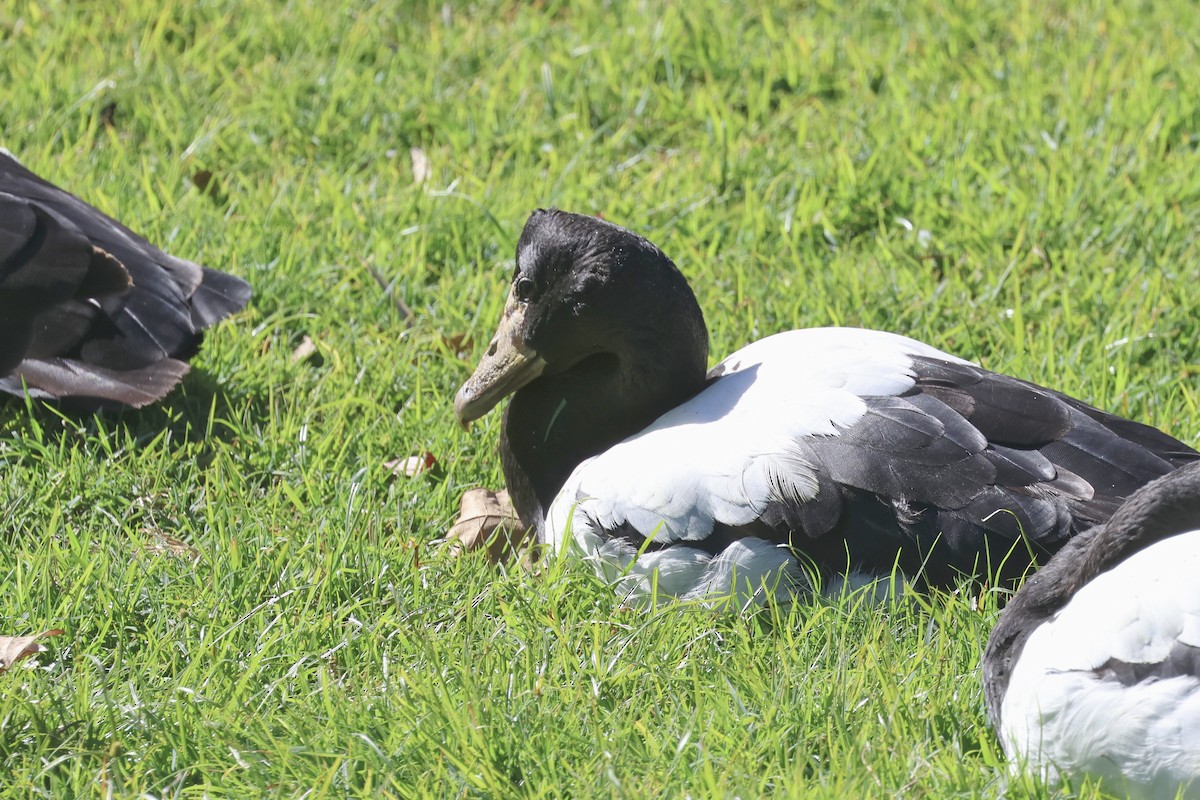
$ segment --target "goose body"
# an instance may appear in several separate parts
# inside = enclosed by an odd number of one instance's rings
[[[1192,465],[1161,478],[1135,494],[1108,522],[1078,537],[1036,574],[1009,604],[990,639],[984,658],[985,686],[990,713],[1004,747],[1016,764],[1055,779],[1062,775],[1100,779],[1107,790],[1144,798],[1200,798],[1200,465]]]
[[[1121,498],[1150,480],[1198,457],[1193,449],[1152,428],[1118,418],[1056,392],[986,370],[913,339],[878,331],[830,327],[780,333],[744,347],[706,373],[707,339],[701,313],[681,274],[658,248],[635,234],[607,222],[557,211],[538,211],[528,221],[518,246],[513,286],[499,330],[478,368],[456,398],[458,417],[468,423],[508,395],[500,446],[506,481],[519,517],[553,547],[574,547],[626,595],[697,598],[733,594],[750,601],[806,588],[817,574],[834,590],[891,575],[894,569],[926,585],[952,585],[962,574],[1020,575],[1034,557],[1053,553],[1075,533],[1108,517]]]
[[[164,396],[188,371],[187,359],[199,349],[204,329],[245,306],[251,291],[243,280],[165,253],[114,219],[29,171],[7,152],[0,149],[0,391],[90,406],[143,406]]]

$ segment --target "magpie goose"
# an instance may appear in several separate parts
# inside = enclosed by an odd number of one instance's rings
[[[24,168],[9,152],[0,149],[0,392],[68,402],[81,407],[140,407],[163,397],[188,371],[186,360],[199,349],[203,329],[245,306],[250,296],[250,286],[238,278],[165,253],[117,221]]]
[[[1063,774],[1099,779],[1109,791],[1149,798],[1200,798],[1200,464],[1192,464],[1159,478],[1134,493],[1108,521],[1073,539],[1023,586],[1006,608],[986,647],[983,668],[988,711],[1006,751],[1016,762],[1054,780]]]
[[[516,266],[499,328],[477,368],[455,397],[455,413],[465,426],[511,394],[501,425],[500,454],[509,493],[521,521],[557,550],[570,542],[627,596],[735,597],[756,601],[810,587],[818,575],[827,591],[899,572],[926,585],[948,586],[966,574],[1020,575],[1036,556],[1054,552],[1077,532],[1107,518],[1126,494],[1200,454],[1153,428],[1113,416],[1059,393],[984,369],[904,336],[866,329],[826,328],[782,332],[744,347],[707,372],[707,332],[698,303],[679,270],[661,250],[641,236],[598,218],[540,209],[529,218],[517,245]]]

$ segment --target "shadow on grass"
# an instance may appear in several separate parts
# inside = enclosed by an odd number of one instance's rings
[[[0,437],[27,445],[14,448],[8,455],[19,459],[22,452],[51,451],[73,446],[84,440],[102,438],[115,434],[118,441],[148,442],[161,437],[169,450],[212,440],[231,442],[240,437],[244,429],[253,429],[270,417],[271,410],[268,398],[238,391],[216,381],[205,371],[193,368],[178,386],[162,400],[140,409],[101,409],[76,403],[57,403],[5,395],[0,398]]]

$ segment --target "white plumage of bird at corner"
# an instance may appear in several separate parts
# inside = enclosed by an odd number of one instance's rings
[[[1030,637],[1015,666],[1002,707],[1000,734],[1009,752],[1017,755],[1018,760],[1053,781],[1063,773],[1101,778],[1107,791],[1118,790],[1139,798],[1177,798],[1200,798],[1200,674],[1147,678],[1130,686],[1105,674],[1105,665],[1114,660],[1128,664],[1154,665],[1163,662],[1176,647],[1200,647],[1200,529],[1170,537],[1141,551],[1086,584],[1054,618],[1040,626]]]

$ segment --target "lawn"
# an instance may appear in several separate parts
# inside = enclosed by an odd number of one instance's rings
[[[977,660],[997,612],[994,593],[937,595],[887,608],[809,600],[753,618],[728,617],[681,605],[630,612],[583,567],[557,562],[539,577],[448,556],[436,546],[469,486],[500,486],[496,414],[462,431],[450,404],[499,318],[517,235],[530,209],[548,205],[599,215],[642,232],[671,254],[695,288],[710,327],[714,360],[749,340],[787,328],[834,324],[891,329],[1160,427],[1200,447],[1200,17],[1189,2],[735,3],[694,1],[387,3],[16,0],[0,6],[0,141],[27,164],[180,255],[247,278],[256,290],[249,309],[213,331],[182,388],[144,412],[77,416],[36,403],[0,401],[0,634],[64,629],[30,667],[0,674],[0,795],[48,797],[923,797],[1058,796],[1030,779],[1009,780],[984,713]],[[385,461],[430,452],[439,466],[412,478],[392,475]],[[316,352],[294,356],[306,336]]]

